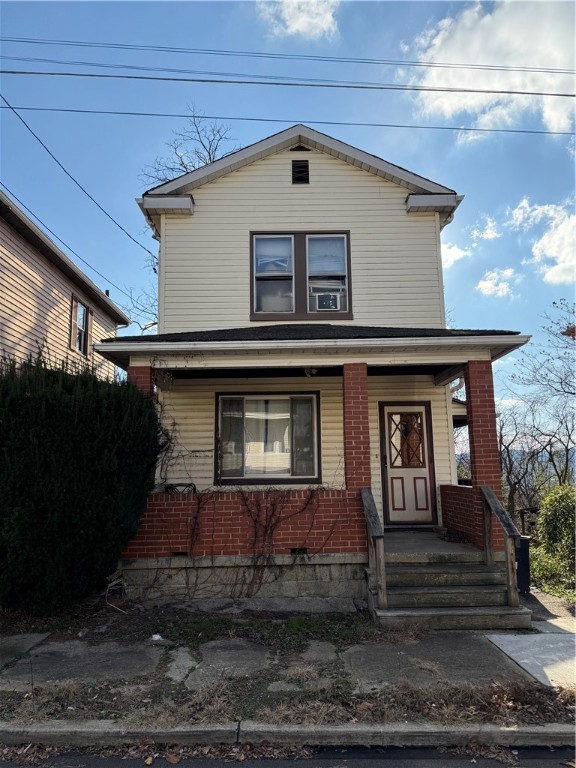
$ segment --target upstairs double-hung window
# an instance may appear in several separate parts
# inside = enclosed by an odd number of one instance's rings
[[[295,232],[291,233],[253,233],[252,238],[252,306],[251,319],[303,320],[324,320],[334,315],[340,318],[351,318],[349,233],[321,233]]]

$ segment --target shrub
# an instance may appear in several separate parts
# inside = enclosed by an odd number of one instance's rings
[[[566,594],[574,589],[575,556],[576,534],[574,522],[576,495],[573,486],[563,485],[552,490],[543,501],[538,518],[537,537],[537,546],[533,548],[531,555],[531,574],[533,583],[557,594]]]
[[[22,608],[32,613],[46,614],[100,587],[115,568],[120,553],[136,532],[153,481],[157,457],[164,446],[154,403],[131,384],[102,381],[86,370],[72,375],[65,368],[51,369],[41,359],[18,367],[14,362],[3,360],[0,364],[0,586],[0,603],[5,606]]]

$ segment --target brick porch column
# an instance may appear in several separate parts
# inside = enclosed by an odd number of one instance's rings
[[[498,447],[492,368],[490,361],[469,361],[465,367],[464,374],[466,388],[472,484],[475,488],[485,484],[492,488],[498,498],[502,500],[500,459]]]
[[[345,478],[348,491],[358,491],[361,487],[371,487],[370,448],[367,365],[363,363],[343,364],[343,403]]]
[[[127,371],[127,376],[128,380],[141,390],[145,395],[153,396],[154,392],[153,375],[153,370],[151,366],[128,366]]]

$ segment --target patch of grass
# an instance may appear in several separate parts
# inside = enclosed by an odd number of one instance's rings
[[[232,637],[236,635],[237,625],[229,619],[216,616],[212,617],[206,616],[204,617],[194,618],[186,621],[178,627],[178,633],[179,639],[185,640],[189,645],[197,647],[198,645],[218,639]]]
[[[552,722],[572,723],[574,715],[574,691],[518,683],[509,685],[493,684],[489,686],[447,685],[418,688],[410,684],[391,686],[377,695],[355,696],[348,691],[332,692],[326,691],[311,697],[290,698],[285,696],[275,704],[263,703],[255,719],[278,723],[301,723],[320,724],[353,722],[376,723],[407,721],[444,723],[465,722],[482,722],[500,725],[541,724]]]

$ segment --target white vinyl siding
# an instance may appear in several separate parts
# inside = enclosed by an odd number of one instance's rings
[[[320,152],[310,152],[310,185],[291,185],[291,162],[295,154],[285,151],[259,161],[194,190],[194,215],[189,217],[168,215],[164,216],[161,272],[160,333],[249,325],[250,307],[250,232],[311,232],[350,231],[352,302],[353,320],[338,320],[335,315],[323,322],[331,322],[408,327],[442,327],[444,322],[436,213],[407,214],[405,207],[407,189]]]
[[[214,481],[214,453],[216,398],[215,393],[245,393],[249,391],[251,395],[281,393],[320,392],[321,449],[322,455],[321,463],[322,483],[334,488],[344,488],[344,472],[342,418],[342,384],[339,378],[310,377],[304,380],[287,378],[236,380],[174,380],[169,390],[163,390],[160,394],[164,424],[176,423],[174,462],[169,468],[167,478],[160,478],[171,484],[195,484],[199,490],[211,487]],[[283,486],[291,487],[288,480]]]
[[[83,292],[0,218],[0,353],[22,361],[42,350],[48,360],[55,362],[67,359],[73,361],[95,363],[99,375],[105,378],[114,376],[114,366],[89,349],[87,358],[71,347],[71,327],[72,297],[76,296],[81,303],[93,310],[91,334],[93,342],[113,336],[116,328],[114,321],[103,313]]]

